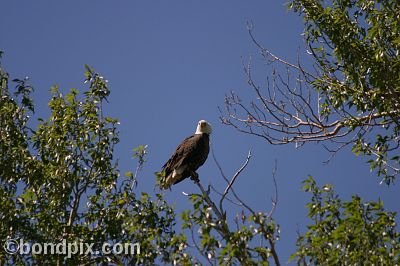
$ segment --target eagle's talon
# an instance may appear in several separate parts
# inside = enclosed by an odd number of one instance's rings
[[[190,178],[192,180],[197,183],[199,182],[199,176],[196,172],[192,172]]]

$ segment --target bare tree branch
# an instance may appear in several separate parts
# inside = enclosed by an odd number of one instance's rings
[[[251,39],[260,52],[266,63],[266,67],[272,70],[265,79],[266,84],[261,86],[252,73],[252,66],[250,62],[242,63],[247,82],[254,95],[254,99],[250,101],[243,101],[233,90],[225,96],[224,108],[219,108],[221,122],[243,133],[261,138],[271,145],[295,144],[296,148],[311,142],[324,142],[328,151],[337,151],[354,144],[358,138],[369,139],[376,144],[363,147],[364,153],[380,160],[379,154],[392,152],[391,156],[379,165],[379,171],[390,172],[394,175],[399,175],[399,160],[389,158],[398,158],[397,149],[400,145],[400,140],[398,130],[400,123],[400,108],[394,108],[387,110],[381,110],[377,108],[365,108],[355,107],[354,99],[347,93],[361,94],[356,88],[349,87],[340,75],[341,67],[339,63],[334,70],[328,63],[321,62],[313,72],[307,71],[300,63],[294,64],[277,56],[260,44],[254,36],[253,27],[249,22],[248,31]],[[391,129],[392,135],[387,134],[386,147],[380,147],[379,141],[374,138],[381,133],[382,128]],[[361,95],[368,101],[375,98],[376,88],[364,88]],[[314,48],[309,46],[310,54],[315,58],[319,58]],[[396,98],[394,94],[381,96],[383,101],[387,97]],[[389,164],[389,160],[393,160],[394,165]],[[387,103],[394,103],[391,98]],[[398,100],[393,104],[398,107]]]
[[[247,166],[250,160],[251,156],[252,156],[251,151],[249,151],[245,162],[244,163],[240,168],[234,175],[228,185],[225,189],[223,194],[220,200],[220,208],[222,211],[222,203],[225,197],[228,193],[230,189],[234,183],[236,179]]]

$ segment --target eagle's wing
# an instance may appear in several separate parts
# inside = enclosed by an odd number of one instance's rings
[[[179,145],[174,153],[171,157],[165,164],[162,169],[165,171],[165,176],[169,176],[174,170],[175,169],[183,165],[188,162],[188,161],[196,150],[197,146],[196,139],[194,135],[188,137]]]

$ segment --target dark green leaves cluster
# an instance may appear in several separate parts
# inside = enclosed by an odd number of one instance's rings
[[[308,230],[305,234],[300,236],[297,243],[298,249],[291,259],[296,259],[299,264],[310,265],[310,264],[321,265],[395,265],[400,263],[400,235],[396,230],[395,213],[388,212],[384,210],[382,201],[374,202],[363,202],[360,197],[354,195],[350,201],[344,202],[335,194],[332,186],[325,186],[321,188],[317,186],[313,178],[309,177],[304,183],[304,190],[312,195],[311,202],[307,204],[308,214],[312,221],[312,225],[308,226]]]
[[[114,156],[114,146],[119,142],[117,126],[118,120],[103,115],[103,104],[110,92],[106,80],[87,66],[86,79],[89,88],[82,97],[76,89],[72,89],[64,96],[56,86],[51,89],[52,95],[49,105],[51,113],[48,119],[39,119],[36,128],[29,127],[33,124],[28,118],[33,115],[34,106],[30,96],[32,89],[25,80],[14,79],[16,90],[13,96],[9,89],[9,76],[4,70],[0,69],[1,88],[0,111],[0,229],[1,248],[7,239],[22,239],[27,243],[59,243],[64,240],[70,243],[77,242],[92,243],[95,251],[100,251],[104,243],[138,243],[140,247],[140,254],[73,254],[71,258],[64,254],[7,254],[2,247],[0,251],[0,264],[30,264],[53,265],[67,264],[72,265],[97,263],[152,264],[156,261],[170,262],[174,260],[180,262],[184,256],[184,251],[179,249],[180,242],[175,239],[183,237],[174,233],[175,214],[170,206],[157,194],[155,199],[144,193],[136,195],[132,185],[136,181],[133,175],[120,176]],[[139,147],[136,151],[141,165],[145,159],[145,147]],[[185,255],[186,262],[189,256]]]
[[[400,49],[400,19],[399,15],[400,5],[399,1],[374,1],[370,0],[352,1],[337,0],[333,1],[309,0],[295,0],[291,6],[304,17],[306,24],[305,38],[308,44],[312,50],[325,76],[320,78],[321,83],[319,89],[332,93],[338,104],[351,104],[356,106],[357,110],[364,111],[389,112],[399,109],[395,97],[399,97]]]

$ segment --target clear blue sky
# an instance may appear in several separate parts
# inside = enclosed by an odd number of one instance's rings
[[[348,150],[342,150],[329,165],[322,164],[330,155],[319,145],[307,145],[300,149],[290,146],[271,146],[259,139],[241,134],[219,123],[218,106],[223,106],[224,95],[232,90],[243,96],[250,95],[242,68],[242,61],[251,57],[258,67],[257,71],[259,79],[267,74],[246,30],[246,22],[251,20],[255,27],[255,34],[261,43],[275,53],[289,60],[294,59],[302,45],[302,19],[288,11],[281,1],[196,1],[192,0],[146,1],[5,1],[1,4],[0,29],[0,49],[5,52],[2,62],[12,78],[29,76],[31,83],[36,89],[34,96],[39,117],[48,116],[47,102],[50,97],[49,88],[57,83],[64,92],[73,87],[83,90],[84,64],[88,64],[108,78],[112,93],[105,109],[109,115],[120,119],[121,142],[116,151],[122,172],[135,169],[136,164],[131,158],[133,148],[146,143],[149,148],[148,161],[140,174],[139,189],[152,193],[155,181],[154,172],[159,170],[182,139],[193,133],[198,120],[206,118],[213,126],[212,144],[218,158],[226,173],[232,175],[244,160],[249,149],[253,151],[253,159],[236,184],[237,189],[242,198],[259,211],[270,210],[273,193],[271,173],[276,159],[278,163],[277,179],[279,192],[279,200],[275,218],[281,226],[281,240],[276,247],[283,263],[294,250],[297,229],[303,232],[307,223],[305,205],[309,197],[301,190],[301,181],[312,174],[319,184],[331,183],[344,199],[349,199],[352,194],[357,194],[368,201],[382,199],[388,209],[399,212],[397,184],[391,187],[379,184],[379,179],[370,173],[365,158],[356,157]],[[180,210],[188,207],[187,199],[181,192],[199,192],[192,182],[186,181],[174,187],[171,192],[166,192],[166,200]],[[223,190],[223,182],[213,160],[209,159],[199,172],[203,184],[211,184]]]

